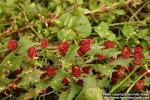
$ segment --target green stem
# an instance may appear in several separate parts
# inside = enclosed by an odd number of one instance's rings
[[[146,72],[144,73],[138,78],[136,80],[128,89],[126,92],[127,93],[131,92],[130,91],[133,87],[138,81],[139,80],[146,74],[148,73]]]
[[[145,19],[144,21],[140,21],[128,22],[116,23],[111,24],[108,26],[111,26],[121,25],[128,24],[145,24],[146,23]]]
[[[135,73],[135,72],[139,67],[140,66],[135,66],[135,67],[131,73],[118,84],[113,87],[110,91],[110,93],[112,93],[118,88],[126,81],[130,78],[131,75]]]

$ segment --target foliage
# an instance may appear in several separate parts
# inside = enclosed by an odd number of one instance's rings
[[[58,100],[102,100],[102,93],[107,92],[124,92],[128,91],[137,92],[135,88],[129,87],[135,84],[134,82],[141,79],[145,81],[145,88],[138,91],[149,92],[150,84],[149,74],[150,66],[150,1],[148,0],[0,0],[0,73],[0,99],[3,99],[9,95],[11,95],[17,100],[26,100],[34,98],[35,99],[41,95],[50,92],[54,93]],[[122,57],[123,50],[124,46],[128,46],[130,49],[130,58],[126,59]],[[13,44],[7,44],[10,39],[17,40],[18,45],[16,49],[12,51],[9,50],[8,45],[13,48]],[[73,72],[76,74],[80,74],[80,77],[76,77],[72,75],[72,67],[79,66],[80,68],[80,72]],[[47,70],[50,66],[55,69],[55,75],[49,76]],[[44,38],[48,39],[48,46],[45,42],[46,48],[42,48],[41,40]],[[29,57],[29,48],[36,48],[38,52],[30,51],[35,57]],[[136,47],[142,47],[143,51],[137,54],[137,58],[134,48]],[[69,78],[69,85],[65,85],[63,81],[65,77]],[[63,42],[67,44],[61,46],[61,51],[58,48],[59,44]],[[104,56],[103,60],[97,57],[98,53]],[[118,69],[125,68],[124,72],[120,73]],[[106,49],[106,44],[109,40],[108,47],[111,47]],[[129,66],[133,68],[133,71],[128,70]],[[116,71],[118,76],[112,75]],[[82,67],[87,67],[86,72]],[[86,44],[82,42],[86,40]],[[144,69],[144,73],[140,71]],[[121,73],[123,77],[119,77]],[[113,48],[111,43],[114,43]],[[20,93],[17,92],[19,89]],[[63,56],[60,52],[64,54]],[[46,92],[42,91],[46,90]],[[13,94],[17,93],[17,95]]]

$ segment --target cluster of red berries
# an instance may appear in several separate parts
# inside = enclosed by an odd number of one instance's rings
[[[46,76],[47,74],[50,78],[51,77],[55,76],[56,72],[56,69],[49,65],[46,73],[42,74],[40,78],[41,80],[45,80],[44,79]],[[76,78],[80,77],[81,73],[81,68],[78,66],[73,66],[72,69],[72,76]],[[69,84],[71,80],[69,77],[64,77],[63,81],[64,85],[69,85]],[[83,67],[82,70],[85,74],[89,74],[90,72],[90,68],[88,67]],[[81,81],[83,80],[78,80],[77,83],[83,83]]]
[[[80,77],[81,73],[81,70],[79,66],[73,66],[72,69],[72,73],[73,77],[77,77],[76,78]],[[85,74],[89,74],[90,72],[90,68],[88,67],[83,67],[82,70]],[[69,85],[70,81],[70,78],[66,77],[63,79],[64,85]],[[83,80],[79,79],[77,82],[77,84],[82,85],[83,84]]]
[[[113,72],[112,75],[111,79],[112,83],[116,83],[119,78],[121,78],[125,77],[126,72],[125,74],[126,70],[126,68],[124,67],[120,67],[117,71]]]
[[[140,65],[142,61],[143,54],[142,53],[143,48],[141,47],[135,47],[134,50],[134,59],[133,63],[136,65]]]
[[[7,43],[7,47],[9,51],[13,51],[17,49],[18,45],[18,44],[17,40],[11,40]],[[38,51],[36,47],[30,47],[28,50],[28,55],[31,59],[32,58],[35,56],[36,56],[37,52]],[[48,45],[48,39],[46,38],[42,38],[41,42],[41,46],[42,48],[46,48]]]
[[[77,51],[77,53],[80,57],[81,56],[88,52],[91,48],[92,47],[90,47],[93,42],[93,40],[91,39],[80,40],[80,47]],[[126,70],[128,70],[130,73],[133,69],[133,67],[128,67],[128,69],[124,68],[126,67],[120,67],[118,70],[112,73],[112,78],[111,76],[112,83],[116,83],[119,78],[121,78],[125,77],[126,73]],[[136,65],[140,65],[142,61],[143,56],[142,52],[143,48],[141,47],[135,47],[134,50],[134,59],[133,63]],[[81,76],[81,73],[82,71],[87,74],[91,73],[90,72],[90,68],[88,67],[83,67],[81,72],[81,69],[79,66],[73,66],[72,69],[72,76],[77,78]],[[66,41],[62,42],[58,45],[58,50],[60,54],[60,55],[65,56],[68,50],[69,46],[68,42]],[[126,59],[130,58],[131,54],[130,49],[128,46],[124,46],[122,50],[122,54],[121,54],[124,59]],[[7,45],[8,50],[10,51],[14,51],[18,46],[18,42],[15,40],[10,40]],[[36,47],[30,47],[28,50],[28,55],[31,59],[32,58],[36,56],[38,51]],[[53,77],[56,73],[56,69],[51,66],[48,66],[47,72],[46,75],[50,76],[48,77]],[[104,49],[114,48],[115,47],[115,43],[112,41],[108,40],[104,42]],[[138,90],[140,90],[144,88],[144,81],[142,80],[140,80],[136,83],[135,88]],[[48,40],[47,38],[43,38],[41,41],[41,46],[42,48],[46,48],[48,45]],[[63,80],[64,85],[69,85],[71,79],[69,77],[65,77]],[[105,60],[105,55],[101,54],[97,54],[97,58],[101,61]],[[17,74],[21,73],[22,69],[17,69],[16,72]],[[78,82],[76,83],[82,84],[83,82],[83,80],[78,80]],[[146,48],[150,51],[150,45]]]
[[[125,77],[127,69],[130,73],[133,69],[133,67],[129,66],[128,68],[122,67],[121,67],[116,71],[112,73],[112,75],[111,80],[114,85],[118,80],[119,79]],[[142,80],[140,80],[135,84],[134,89],[139,91],[143,90],[145,85],[144,84],[144,80],[140,79]],[[142,74],[146,72],[146,70],[142,68],[140,71],[141,75]],[[144,76],[146,77],[150,77],[150,74],[148,73]]]
[[[90,50],[90,46],[93,42],[93,40],[91,39],[88,39],[80,41],[80,47],[77,51],[78,55],[81,56],[83,55]]]

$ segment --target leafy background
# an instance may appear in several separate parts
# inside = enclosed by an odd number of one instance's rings
[[[100,100],[102,92],[108,92],[117,85],[116,84],[112,85],[110,79],[112,74],[120,65],[127,67],[132,64],[133,59],[131,58],[126,60],[119,58],[120,51],[123,45],[128,45],[131,47],[135,47],[136,45],[140,45],[145,48],[143,52],[145,56],[142,63],[141,68],[148,69],[149,65],[150,57],[146,55],[150,53],[145,49],[150,43],[150,0],[0,0],[0,89],[1,93],[0,98],[5,98],[11,94],[13,99],[17,100],[21,100],[36,99],[40,95],[43,89],[48,87],[52,88],[48,91],[53,91],[53,97],[58,98],[58,100],[72,100],[73,98],[76,100]],[[78,78],[84,80],[83,86],[76,84],[77,79],[72,78],[71,84],[67,87],[62,84],[63,77],[67,76],[71,77],[70,70],[73,65],[88,66],[92,69],[100,73],[100,75],[96,75],[91,72],[88,76]],[[84,55],[80,57],[76,56],[76,52],[79,47],[79,41],[89,37],[93,38],[94,42],[91,46],[91,50]],[[58,69],[56,75],[52,78],[48,78],[44,81],[40,80],[40,76],[45,72],[44,68],[50,64]],[[71,45],[65,57],[60,56],[57,50],[57,45],[62,41],[69,41]],[[9,88],[10,84],[16,82],[16,77],[11,78],[13,71],[21,67],[23,68],[23,72],[17,76],[17,77],[21,77],[21,80],[15,84],[18,88],[14,90]],[[7,49],[7,41],[12,38],[13,38],[19,41],[19,47],[14,51],[10,53]],[[130,78],[128,77],[130,81],[126,81],[117,89],[114,91],[119,92],[125,91],[130,86],[127,84],[132,84],[140,74],[134,74],[135,78]],[[32,59],[28,58],[27,53],[28,48],[35,45],[36,45],[38,49],[38,56],[36,59]],[[101,50],[103,47],[103,42],[106,40],[110,40],[116,42],[116,47],[108,50]],[[109,59],[103,63],[99,62],[95,56],[97,53],[102,53],[108,58],[113,56],[117,60],[113,61]],[[44,37],[48,38],[49,44],[45,50],[40,47],[40,40]],[[150,78],[145,78],[144,80],[147,87],[143,92],[149,92],[150,86]],[[33,69],[32,65],[36,66]],[[103,74],[105,77],[102,78]],[[19,94],[15,94],[19,92],[20,90]],[[120,82],[124,79],[121,79]],[[68,70],[66,73],[66,69]]]

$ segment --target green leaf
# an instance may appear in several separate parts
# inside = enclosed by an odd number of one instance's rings
[[[7,70],[8,69],[13,71],[20,67],[24,58],[20,55],[18,56],[15,55],[13,51],[12,53],[11,53],[6,57],[5,58],[1,63],[0,66],[2,70],[3,67],[3,71],[5,68]]]
[[[110,80],[106,79],[108,78],[103,78],[103,79],[98,81],[98,84],[100,88],[106,88],[110,87]]]
[[[117,50],[113,48],[111,49],[107,49],[102,51],[102,55],[103,54],[108,57],[112,57],[110,56],[117,58],[117,55],[121,53],[122,52]]]
[[[134,32],[134,28],[133,27],[129,25],[125,25],[122,30],[123,34],[127,37],[130,38],[128,37],[132,37],[131,36]]]
[[[67,33],[67,29],[61,29],[63,30],[59,30],[57,33],[57,37],[61,40],[63,40],[67,38],[67,34],[65,33]]]
[[[76,56],[76,52],[79,47],[78,45],[71,45],[69,48],[68,52],[67,50],[66,59],[68,59],[69,60],[74,58]]]
[[[85,78],[84,85],[84,89],[89,88],[97,87],[98,86],[97,82],[95,78],[91,76],[89,76]]]
[[[17,53],[19,54],[26,55],[28,49],[34,45],[36,44],[34,43],[25,36],[26,37],[21,37],[19,42],[19,46],[16,50]]]
[[[67,100],[67,99],[69,92],[70,91],[64,91],[66,92],[62,92],[59,96],[58,100]]]
[[[108,35],[106,34],[110,34],[107,32],[109,31],[109,27],[108,26],[105,22],[101,22],[98,26],[98,27],[95,28],[96,33],[97,32],[100,37],[106,37]]]
[[[133,60],[133,58],[125,59],[119,58],[119,59],[111,63],[113,65],[120,65],[126,67],[130,66],[129,65]]]
[[[73,96],[74,98],[76,94],[77,95],[81,90],[81,88],[79,87],[80,86],[74,83],[72,83],[71,86],[71,88],[68,96],[66,100],[72,100],[73,98]]]
[[[0,78],[0,92],[4,90],[8,85],[11,81],[11,80],[6,77],[2,78],[2,75]]]
[[[63,77],[66,76],[64,75],[68,73],[65,73],[61,70],[59,70],[55,73],[57,73],[53,78],[49,80],[49,84],[53,89],[57,90],[61,89],[62,85],[63,87],[62,80],[63,82]]]
[[[72,40],[76,39],[77,36],[76,33],[71,30],[72,29],[69,30],[66,28],[63,29],[58,31],[57,33],[57,37],[61,40]]]
[[[84,94],[85,100],[102,100],[102,90],[99,88],[94,87],[96,88],[91,88],[85,89]]]
[[[103,52],[101,49],[105,47],[103,46],[99,46],[98,44],[94,44],[92,45],[91,46],[90,52],[89,50],[86,54],[87,55],[93,55]]]
[[[112,66],[98,64],[95,64],[94,66],[93,64],[93,69],[94,69],[99,72],[109,77],[110,75],[111,77],[112,72],[116,71],[115,70],[115,68],[114,70]]]
[[[137,34],[137,36],[138,38],[142,38],[146,36],[147,34],[148,36],[148,29],[146,28],[147,29],[140,30]]]
[[[81,15],[77,16],[72,16],[71,21],[70,20],[71,26],[69,27],[78,32],[79,32],[79,36],[82,37],[86,37],[90,35],[91,33],[91,25],[87,17],[83,16],[84,15]]]
[[[88,76],[87,78],[86,76],[84,83],[84,87],[82,91],[81,91],[79,95],[75,100],[102,100],[102,91],[98,86],[97,80],[96,80],[94,76]]]
[[[22,78],[18,84],[18,86],[24,88],[28,88],[26,86],[30,85],[28,84],[38,83],[40,81],[40,77],[43,72],[36,69],[30,68],[29,70],[25,71],[24,71],[20,74],[17,76],[21,77],[22,77]]]
[[[117,11],[117,9],[113,12],[116,13],[118,15],[124,15],[126,12],[124,10],[118,9]]]
[[[62,15],[61,15],[57,21],[56,19],[56,23],[60,24],[61,25],[65,25],[63,26],[67,25],[70,20],[71,14],[70,13],[66,13]]]
[[[45,81],[40,80],[42,81],[38,81],[40,82],[36,85],[36,89],[40,91],[42,91],[42,90],[47,88],[49,86],[48,81],[49,80],[43,80]]]
[[[115,34],[113,34],[110,30],[109,32],[109,27],[108,26],[105,22],[101,22],[95,29],[95,30],[98,34],[100,37],[105,38],[109,40],[115,40],[116,38]]]

